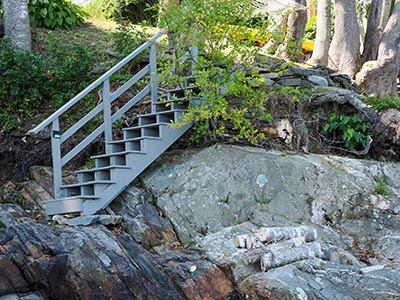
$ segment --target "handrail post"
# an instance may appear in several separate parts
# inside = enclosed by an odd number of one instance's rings
[[[154,112],[156,111],[156,104],[158,97],[158,90],[157,75],[157,71],[156,48],[156,44],[157,43],[153,42],[150,47],[150,52],[149,56],[150,58],[150,77],[151,97],[151,111]]]
[[[58,199],[61,193],[62,177],[61,153],[61,134],[59,126],[59,119],[57,118],[52,122],[51,131],[51,143],[52,151],[53,173],[54,195],[54,199]]]
[[[192,45],[190,50],[192,58],[191,69],[192,75],[194,75],[195,71],[195,67],[197,66],[198,62],[198,51],[199,51],[197,46],[196,45]]]
[[[105,141],[106,145],[105,146],[106,152],[107,154],[111,152],[111,145],[108,143],[113,140],[112,135],[112,120],[111,111],[110,90],[110,85],[109,78],[108,78],[103,81],[102,89],[103,103],[103,118],[105,131],[104,132]]]

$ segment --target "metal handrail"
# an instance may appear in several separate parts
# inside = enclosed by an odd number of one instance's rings
[[[154,111],[158,96],[157,70],[156,57],[157,59],[156,42],[167,30],[162,29],[149,40],[143,44],[105,73],[47,118],[34,128],[29,131],[28,134],[37,134],[46,127],[51,126],[50,135],[51,139],[53,170],[54,198],[57,199],[61,196],[62,174],[62,167],[89,145],[99,136],[104,133],[104,139],[106,143],[106,154],[111,152],[110,143],[112,140],[112,124],[125,113],[135,104],[146,96],[150,94],[152,106],[152,111]],[[102,101],[82,118],[63,132],[60,129],[60,124],[59,120],[62,115],[99,86],[101,84],[102,97]],[[110,77],[146,49],[149,49],[149,63],[134,75],[115,91],[110,92]],[[65,155],[61,155],[61,145],[91,120],[97,116],[101,111],[103,114],[103,122]],[[149,73],[150,82],[123,106],[115,112],[111,112],[111,104],[115,100],[141,79]],[[197,63],[198,49],[192,46],[188,52],[184,55],[184,60],[190,57],[193,59],[192,63],[192,67]]]
[[[51,131],[50,135],[51,139],[53,168],[54,199],[58,198],[61,194],[62,176],[62,167],[84,149],[99,136],[104,133],[106,143],[112,141],[112,124],[120,117],[131,107],[150,93],[152,103],[157,102],[157,89],[158,89],[156,77],[157,68],[156,63],[156,42],[166,31],[162,29],[148,41],[141,45],[82,91],[34,128],[29,131],[28,134],[37,134],[45,128],[51,125]],[[102,102],[95,107],[83,117],[70,127],[61,133],[59,120],[62,115],[85,97],[100,85],[102,86]],[[143,68],[133,76],[116,91],[111,94],[110,87],[110,77],[140,54],[146,49],[150,49],[150,61],[148,65]],[[97,115],[103,111],[103,122],[76,146],[63,156],[61,153],[61,144],[63,143]],[[147,74],[150,74],[150,84],[145,87],[138,95],[129,100],[127,104],[122,109],[112,114],[110,104]],[[110,152],[110,148],[106,146],[106,153]]]

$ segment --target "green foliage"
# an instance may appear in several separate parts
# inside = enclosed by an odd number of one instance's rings
[[[128,20],[134,23],[148,23],[152,25],[156,25],[157,20],[158,6],[158,1],[154,0],[94,0],[89,3],[85,8],[85,10],[89,15],[98,17],[102,17],[108,19],[113,19],[119,21]]]
[[[392,108],[400,109],[400,97],[392,94],[387,96],[383,98],[371,97],[367,98],[367,103],[371,105],[374,110],[380,111]]]
[[[46,49],[48,53],[44,61],[44,64],[46,68],[46,75],[48,79],[45,86],[48,92],[51,96],[51,105],[55,107],[59,107],[72,97],[75,94],[86,87],[94,78],[94,76],[91,72],[95,61],[94,49],[94,45],[85,45],[72,42],[64,45],[64,47],[60,47],[61,40],[59,38],[57,32],[49,32],[47,38],[47,45]]]
[[[28,7],[29,9],[30,23],[32,27],[44,27],[52,29],[68,29],[72,27],[81,25],[84,21],[85,12],[77,5],[65,0],[29,0]]]
[[[0,74],[1,78],[0,83],[0,116],[0,127],[6,132],[16,129],[20,126],[25,116],[29,117],[37,113],[39,108],[43,105],[47,95],[45,91],[41,88],[43,82],[46,82],[47,78],[40,58],[32,53],[14,49],[8,39],[5,37],[0,45]]]
[[[259,75],[251,71],[251,64],[259,48],[252,46],[255,32],[246,26],[253,18],[250,2],[234,0],[212,1],[196,1],[183,2],[178,6],[172,6],[164,9],[165,14],[161,19],[164,26],[168,26],[171,50],[173,59],[166,60],[163,65],[164,71],[162,80],[167,80],[172,87],[182,82],[182,77],[189,74],[188,64],[183,63],[179,60],[189,49],[191,45],[195,45],[203,51],[193,66],[193,73],[190,73],[195,79],[195,85],[199,87],[200,92],[193,96],[206,100],[200,105],[190,107],[187,113],[183,116],[182,123],[175,126],[178,126],[192,122],[196,123],[197,136],[192,139],[199,141],[205,136],[215,139],[228,132],[233,134],[233,140],[246,139],[252,142],[263,136],[253,125],[252,121],[254,116],[265,119],[269,118],[265,108],[266,94],[258,88],[263,80]],[[259,34],[267,32],[267,24],[265,19],[260,18],[257,23],[257,27]]]
[[[4,38],[0,46],[0,75],[2,79],[0,83],[0,123],[0,129],[7,133],[13,131],[17,133],[27,129],[23,127],[25,119],[51,108],[58,108],[85,87],[94,79],[91,71],[93,67],[94,57],[91,46],[86,47],[70,44],[66,47],[60,47],[60,41],[55,33],[49,33],[48,38],[47,55],[43,56],[30,52],[26,52],[13,48],[8,39]]]
[[[372,192],[373,194],[377,194],[387,196],[391,195],[390,191],[387,188],[386,181],[385,183],[384,177],[380,177],[375,179],[376,183],[376,187],[375,188]]]
[[[316,34],[317,23],[316,20],[316,16],[312,16],[314,17],[309,18],[306,24],[304,36],[304,39],[311,40],[315,40]]]
[[[356,115],[354,116],[331,114],[329,121],[323,128],[323,131],[326,132],[340,135],[348,149],[354,150],[360,147],[360,146],[364,147],[366,146],[367,138],[370,130],[364,118]]]
[[[294,103],[302,103],[306,102],[313,93],[313,89],[300,86],[292,86],[272,85],[274,86],[269,86],[265,88],[265,92],[267,93],[268,99],[277,99],[274,101],[279,102],[279,99],[286,99]]]
[[[113,34],[114,45],[114,49],[123,57],[127,56],[129,54],[134,50],[147,41],[148,35],[145,34],[142,29],[138,27],[127,21],[123,21],[118,24],[118,26]],[[137,60],[142,60],[139,56]]]

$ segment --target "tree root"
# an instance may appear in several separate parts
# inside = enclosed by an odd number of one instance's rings
[[[310,104],[313,106],[319,106],[324,104],[332,102],[340,104],[348,104],[352,106],[363,115],[364,115],[370,124],[375,124],[379,117],[377,112],[370,107],[361,100],[359,98],[357,94],[351,93],[340,93],[336,94],[313,94],[310,98]]]

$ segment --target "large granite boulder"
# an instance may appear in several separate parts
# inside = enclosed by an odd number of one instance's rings
[[[224,228],[248,221],[258,226],[290,225],[302,223],[311,223],[349,230],[357,236],[354,226],[359,228],[359,238],[399,229],[400,200],[398,202],[400,165],[396,164],[386,164],[373,161],[349,159],[331,156],[290,154],[265,150],[256,148],[217,145],[203,150],[169,153],[155,163],[143,174],[142,179],[145,185],[152,190],[158,205],[174,225],[179,237],[184,244],[193,244],[203,239],[207,234],[214,233]],[[386,189],[390,196],[376,195],[377,181],[383,181]]]
[[[243,299],[321,299],[327,300],[342,299],[366,299],[364,295],[370,295],[374,299],[400,299],[400,243],[400,218],[399,183],[400,165],[328,156],[290,154],[278,152],[269,152],[255,148],[218,145],[196,151],[174,152],[165,155],[141,176],[146,187],[150,189],[158,206],[171,221],[179,238],[183,243],[206,253],[211,261],[229,270]],[[297,226],[301,224],[307,224],[318,231],[318,240],[323,246],[326,257],[301,261],[261,272],[259,264],[246,265],[240,258],[241,249],[237,249],[234,244],[234,236],[256,233],[260,227],[283,226]],[[381,195],[383,188],[388,195]]]

